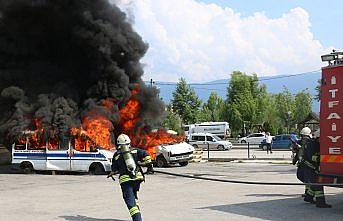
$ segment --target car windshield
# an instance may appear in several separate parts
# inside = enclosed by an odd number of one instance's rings
[[[217,141],[221,141],[221,138],[217,137],[219,136],[213,135],[213,138],[217,140]]]

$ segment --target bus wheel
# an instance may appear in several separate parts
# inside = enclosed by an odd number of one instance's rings
[[[32,174],[34,170],[33,167],[33,165],[29,162],[23,162],[20,166],[20,167],[25,174]]]
[[[94,163],[90,166],[89,173],[91,175],[103,175],[105,174],[105,170],[102,164],[98,163]]]

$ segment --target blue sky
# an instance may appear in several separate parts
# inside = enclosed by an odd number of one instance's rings
[[[343,42],[342,38],[343,34],[343,1],[339,0],[333,0],[329,1],[321,0],[233,0],[198,0],[199,2],[212,3],[225,7],[229,7],[242,14],[242,16],[249,16],[256,12],[264,12],[270,18],[277,18],[289,11],[293,8],[300,7],[306,10],[310,14],[311,29],[315,38],[320,40],[325,47],[333,46],[339,49],[343,49]]]
[[[343,44],[341,39],[343,35],[343,16],[340,15],[343,5],[342,1],[304,0],[237,0],[233,1],[225,0],[112,0],[120,6],[122,10],[126,11],[135,29],[149,46],[149,50],[142,60],[145,72],[143,80],[168,81],[176,81],[182,77],[191,82],[205,82],[229,78],[232,72],[238,70],[249,74],[255,73],[259,76],[270,76],[308,72],[319,70],[323,64],[320,59],[320,55],[328,53],[333,49],[343,49]]]

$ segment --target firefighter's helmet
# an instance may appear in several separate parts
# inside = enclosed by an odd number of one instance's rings
[[[118,136],[117,140],[117,144],[120,145],[129,145],[131,142],[130,138],[126,134],[122,134]]]
[[[309,127],[305,127],[301,130],[300,134],[303,136],[305,136],[312,137],[311,133],[311,129]]]

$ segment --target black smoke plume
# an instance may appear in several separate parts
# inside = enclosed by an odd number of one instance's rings
[[[147,51],[148,47],[127,21],[126,16],[119,8],[105,0],[0,0],[0,139],[4,142],[11,142],[26,129],[35,129],[32,119],[37,118],[41,120],[47,138],[57,137],[62,140],[68,138],[70,128],[81,124],[81,118],[92,108],[97,108],[102,114],[106,114],[116,127],[119,121],[119,111],[129,99],[134,88],[141,88],[138,97],[141,107],[140,118],[143,124],[147,122],[153,124],[162,114],[164,110],[163,104],[158,98],[156,89],[146,87],[142,80],[143,70],[140,60]],[[115,104],[110,112],[101,105],[103,100],[110,98]]]

